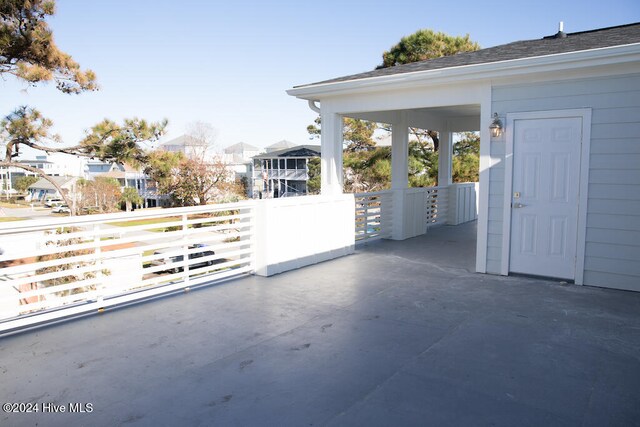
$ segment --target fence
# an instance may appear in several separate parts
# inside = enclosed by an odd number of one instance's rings
[[[387,238],[391,236],[392,224],[392,191],[386,191],[367,193],[360,193],[354,194],[355,202],[355,238],[356,242],[361,242],[375,240],[382,238]]]
[[[5,250],[0,259],[0,332],[62,317],[103,309],[107,307],[253,272],[254,245],[253,226],[255,204],[239,203],[191,208],[180,208],[107,215],[98,215],[17,222],[0,226],[0,246]]]
[[[425,217],[427,228],[438,225],[447,224],[449,204],[448,206],[449,196],[449,187],[445,186],[438,186],[436,187],[431,187],[425,188]]]
[[[404,239],[424,234],[431,227],[446,224],[454,225],[473,220],[477,218],[477,183],[464,183],[447,186],[442,186],[419,188],[410,188],[399,190],[389,190],[371,193],[355,193],[355,242],[361,242],[390,237],[395,233],[395,238]],[[403,218],[393,218],[393,203],[401,203],[402,207],[400,212]],[[394,224],[401,228],[393,230]]]

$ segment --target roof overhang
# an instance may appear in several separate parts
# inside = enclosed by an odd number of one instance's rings
[[[297,87],[287,90],[289,95],[302,99],[320,101],[325,97],[363,93],[382,90],[397,89],[419,86],[443,85],[456,83],[502,79],[521,76],[591,68],[617,64],[640,62],[640,43],[548,55],[470,65],[365,78],[342,81],[313,84]]]

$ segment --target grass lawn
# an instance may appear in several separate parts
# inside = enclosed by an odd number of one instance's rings
[[[153,218],[149,219],[133,220],[121,221],[111,222],[107,224],[109,225],[123,227],[137,226],[142,225],[158,224],[167,222],[171,222],[180,220],[180,217],[175,217]]]
[[[182,220],[180,216],[172,216],[170,217],[157,218],[134,220],[117,221],[106,223],[109,225],[123,227],[127,227],[143,225],[152,225],[178,221]],[[175,226],[171,227],[167,227],[151,228],[145,231],[158,232],[173,231],[169,229],[174,229],[181,226]],[[218,224],[211,222],[206,222],[202,224],[192,224],[188,225],[188,228],[201,228],[213,226]],[[211,218],[213,221],[216,217],[208,216],[199,216],[199,218]],[[198,218],[195,214],[191,219]]]

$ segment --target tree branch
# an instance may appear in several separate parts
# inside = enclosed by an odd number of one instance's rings
[[[81,145],[78,145],[70,147],[60,147],[62,148],[49,147],[37,144],[27,141],[20,141],[20,144],[23,144],[37,150],[44,151],[48,153],[54,152],[55,153],[61,153],[73,155],[77,155],[88,156],[88,154],[77,151],[85,147]]]

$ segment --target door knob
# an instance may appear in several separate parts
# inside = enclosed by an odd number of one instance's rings
[[[521,208],[525,207],[527,205],[520,203],[516,203],[512,204],[512,206],[514,209]]]

